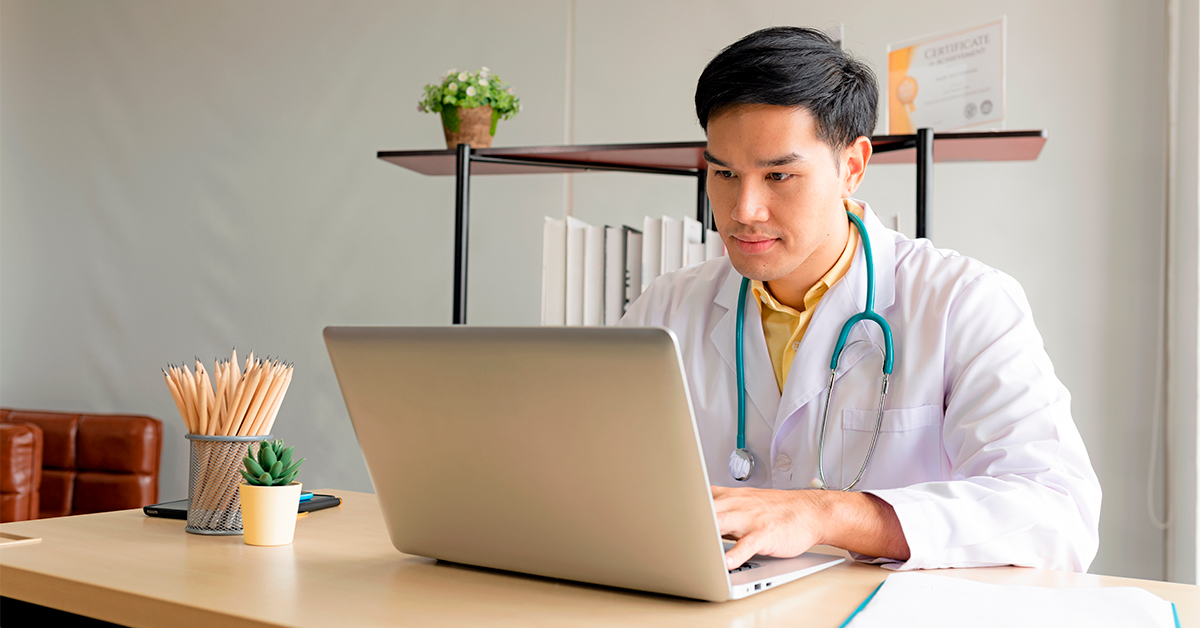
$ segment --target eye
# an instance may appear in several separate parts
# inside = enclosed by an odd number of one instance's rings
[[[786,173],[771,173],[767,176],[771,179],[775,181],[784,181],[789,179],[793,177],[794,175]]]
[[[729,170],[712,170],[715,177],[723,179],[731,179],[734,177],[733,173]]]

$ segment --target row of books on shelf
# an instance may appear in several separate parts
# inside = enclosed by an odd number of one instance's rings
[[[660,218],[645,217],[641,230],[626,226],[595,226],[572,217],[564,219],[545,218],[544,228],[541,325],[615,325],[629,307],[655,278],[662,274],[724,255],[725,251],[718,233],[709,229],[706,238],[702,223],[692,218],[680,219],[664,216]]]

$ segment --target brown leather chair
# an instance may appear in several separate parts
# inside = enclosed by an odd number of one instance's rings
[[[0,423],[33,424],[44,432],[38,518],[42,518],[143,507],[157,502],[162,434],[162,422],[147,416],[86,414],[0,409]]]
[[[37,425],[0,422],[0,522],[21,521],[38,518],[43,444],[43,432]]]

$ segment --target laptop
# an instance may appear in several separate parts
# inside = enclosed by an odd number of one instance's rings
[[[327,327],[325,342],[395,549],[404,553],[493,569],[712,601],[742,598],[843,562],[842,557],[811,553],[788,559],[755,556],[744,569],[728,572],[676,337],[666,328],[492,328],[457,326],[429,328],[377,327]]]

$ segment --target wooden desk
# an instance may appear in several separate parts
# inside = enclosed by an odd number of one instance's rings
[[[3,524],[0,532],[42,538],[41,543],[0,548],[0,595],[131,626],[304,626],[463,625],[512,626],[609,625],[764,626],[778,625],[837,626],[888,573],[877,567],[849,563],[743,600],[715,604],[435,563],[429,559],[399,554],[390,544],[374,495],[321,489],[344,497],[343,507],[300,516],[293,545],[271,548],[244,546],[241,537],[206,537],[184,533],[184,521],[149,518],[137,510]],[[1182,625],[1200,626],[1200,586],[1018,568],[942,570],[939,574],[992,582],[1062,587],[1133,586],[1144,588],[1177,605]]]

